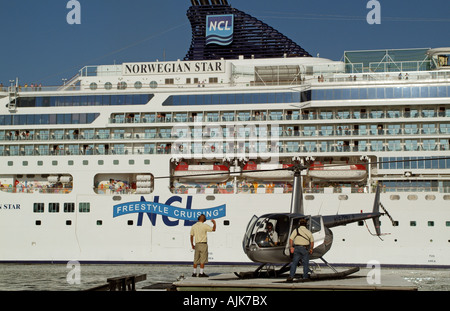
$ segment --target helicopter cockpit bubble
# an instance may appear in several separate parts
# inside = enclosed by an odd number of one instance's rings
[[[331,247],[332,237],[331,232],[325,227],[321,216],[308,216],[297,214],[267,214],[260,217],[254,216],[249,225],[245,234],[243,244],[244,251],[251,260],[256,262],[285,263],[290,262],[289,239],[292,232],[298,228],[300,219],[306,219],[308,229],[313,233],[315,247],[312,258],[319,258]],[[273,232],[271,237],[269,227],[272,227]]]
[[[255,241],[259,247],[273,247],[278,245],[279,243],[279,239],[277,231],[275,230],[276,226],[277,220],[271,219],[267,219],[260,223],[257,233],[256,232]]]

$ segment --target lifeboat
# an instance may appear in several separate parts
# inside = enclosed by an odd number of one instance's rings
[[[367,175],[367,170],[365,165],[356,164],[352,165],[352,164],[345,165],[333,164],[325,165],[320,162],[314,162],[310,167],[308,172],[309,176],[315,178],[320,179],[324,179],[332,181],[350,181],[354,180],[356,181],[364,179]]]
[[[174,177],[181,181],[195,181],[199,182],[206,181],[225,182],[229,177],[229,168],[224,165],[200,164],[196,165],[190,164],[183,162],[176,166],[174,173]]]
[[[258,180],[279,181],[289,180],[293,180],[294,174],[292,170],[285,169],[293,166],[293,164],[278,164],[262,163],[258,164],[253,161],[249,161],[243,168],[242,175],[248,179]]]

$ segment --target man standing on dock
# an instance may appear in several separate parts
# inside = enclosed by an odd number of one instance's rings
[[[216,222],[212,218],[213,228],[205,223],[207,217],[203,214],[198,217],[198,222],[192,226],[190,233],[191,248],[195,250],[194,259],[194,271],[192,276],[195,277],[197,276],[197,267],[200,263],[200,272],[199,277],[209,277],[204,272],[204,267],[207,262],[208,264],[208,255],[207,232],[216,232]],[[194,243],[194,237],[195,239],[195,246]]]
[[[313,253],[314,245],[314,239],[311,232],[306,228],[307,223],[306,219],[301,219],[299,223],[300,226],[295,230],[293,230],[289,240],[290,246],[290,251],[292,255],[293,253],[293,258],[290,269],[290,274],[287,280],[288,282],[292,282],[294,278],[297,267],[300,260],[302,261],[303,269],[303,279],[309,278],[309,255]]]

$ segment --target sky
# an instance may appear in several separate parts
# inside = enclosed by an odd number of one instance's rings
[[[184,58],[191,42],[191,29],[186,13],[191,4],[190,0],[78,0],[81,5],[81,24],[69,25],[66,18],[71,10],[66,7],[70,0],[46,0],[42,1],[20,0],[0,0],[0,27],[1,31],[0,56],[0,83],[6,85],[17,77],[20,84],[41,83],[45,85],[61,85],[63,79],[71,79],[83,66],[133,62],[171,61]],[[370,25],[365,19],[371,10],[367,8],[368,0],[227,0],[232,6],[263,21],[293,40],[312,55],[341,61],[344,51],[356,50],[449,47],[450,11],[450,0],[378,0],[381,6],[381,24]]]

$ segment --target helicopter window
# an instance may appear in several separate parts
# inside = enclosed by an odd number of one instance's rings
[[[314,233],[321,231],[322,227],[321,226],[321,221],[320,216],[315,216],[311,218],[310,216],[306,217],[307,222],[307,226],[311,232],[311,233],[315,234]],[[299,227],[299,221],[303,218],[298,218],[293,220],[293,227],[294,229],[298,227]]]
[[[321,228],[320,216],[314,216],[316,217],[312,217],[310,222],[309,223],[311,232],[314,233],[318,232],[322,229]]]
[[[275,215],[272,217],[264,217],[257,220],[253,229],[253,238],[254,242],[261,248],[266,247],[282,246],[285,245],[288,237],[289,225],[289,221],[287,216],[283,215]]]
[[[257,223],[257,232],[255,236],[255,241],[259,247],[272,247],[278,245],[279,241],[278,233],[275,231],[277,221],[275,219],[271,219],[265,218],[267,219],[263,219]]]

